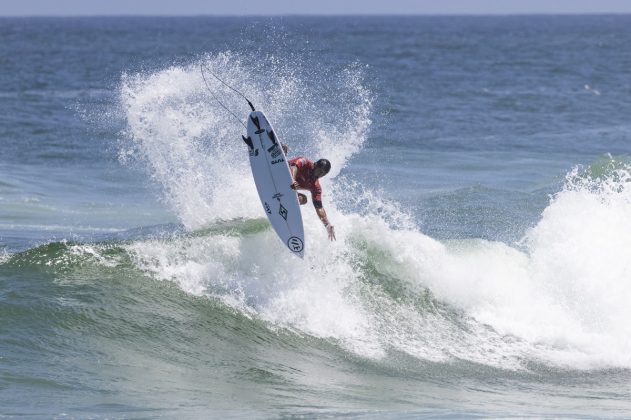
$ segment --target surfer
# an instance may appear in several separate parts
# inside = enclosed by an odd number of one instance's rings
[[[327,159],[321,159],[315,162],[305,158],[301,156],[289,160],[288,162],[293,181],[291,188],[295,190],[300,189],[310,190],[314,207],[318,216],[327,230],[330,241],[336,240],[334,226],[329,223],[326,212],[322,204],[322,190],[320,185],[319,178],[323,177],[330,171],[331,165]],[[306,194],[298,193],[299,202],[302,206],[307,203],[307,199]],[[286,153],[286,147],[284,144],[283,147]]]

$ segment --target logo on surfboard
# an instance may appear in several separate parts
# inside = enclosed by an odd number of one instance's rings
[[[274,145],[266,150],[269,152],[272,159],[276,159],[281,153],[281,149],[277,146],[279,145]]]
[[[286,208],[281,204],[279,209],[279,213],[283,218],[283,219],[287,220],[287,218],[288,212]]]
[[[295,236],[293,236],[288,239],[287,244],[290,249],[294,252],[301,252],[303,249],[303,241],[299,238]]]

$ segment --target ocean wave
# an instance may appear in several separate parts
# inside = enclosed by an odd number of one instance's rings
[[[99,243],[54,243],[9,256],[0,266],[4,269],[19,266],[52,273],[58,281],[73,280],[72,272],[87,269],[96,280],[102,272],[130,281],[156,281],[177,286],[178,290],[264,326],[270,335],[280,331],[324,341],[356,356],[381,362],[390,360],[394,354],[405,354],[419,361],[446,364],[462,361],[509,370],[523,370],[534,364],[574,369],[631,368],[628,338],[629,259],[625,256],[631,236],[627,164],[586,174],[577,170],[570,173],[562,190],[555,194],[536,225],[516,244],[482,240],[438,241],[424,234],[401,206],[385,200],[379,192],[337,174],[363,146],[370,124],[371,94],[363,85],[361,67],[354,65],[335,73],[286,65],[275,56],[257,57],[256,62],[238,53],[226,52],[155,72],[123,75],[118,103],[127,120],[118,156],[122,162],[143,166],[152,180],[161,185],[163,198],[185,227],[184,232]],[[252,181],[241,136],[243,129],[207,92],[199,69],[200,62],[220,75],[230,84],[243,91],[268,114],[291,153],[330,157],[335,170],[323,180],[327,213],[337,229],[338,242],[330,243],[314,212],[307,208],[303,211],[306,241],[304,262],[289,256],[266,222]],[[247,116],[247,105],[213,81],[208,82],[230,109]]]
[[[304,262],[287,255],[265,219],[238,219],[215,223],[198,230],[116,242],[88,244],[52,243],[11,256],[0,266],[28,266],[65,275],[87,265],[105,270],[121,270],[136,277],[175,284],[188,295],[210,300],[226,310],[233,311],[265,327],[268,335],[283,331],[297,337],[311,337],[329,342],[360,357],[385,363],[397,354],[405,354],[424,362],[451,364],[458,360],[502,369],[524,370],[535,364],[565,369],[631,368],[627,302],[631,294],[628,279],[631,269],[626,254],[631,236],[629,181],[626,166],[594,178],[580,170],[569,172],[565,187],[552,197],[540,220],[515,246],[484,240],[436,241],[414,228],[392,226],[392,220],[375,213],[345,213],[331,209],[338,226],[338,243],[328,243],[320,226],[306,216],[307,253]]]

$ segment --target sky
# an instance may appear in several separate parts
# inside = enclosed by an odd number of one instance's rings
[[[419,15],[450,14],[566,14],[607,13],[631,13],[631,0],[179,0],[175,1],[171,0],[0,0],[0,16],[65,16],[88,15],[277,15],[300,14],[312,15],[349,14],[414,14]]]

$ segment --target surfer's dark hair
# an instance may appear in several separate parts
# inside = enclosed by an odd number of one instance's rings
[[[316,163],[315,165],[324,169],[326,175],[329,171],[330,171],[331,167],[329,160],[325,159],[319,159]]]

